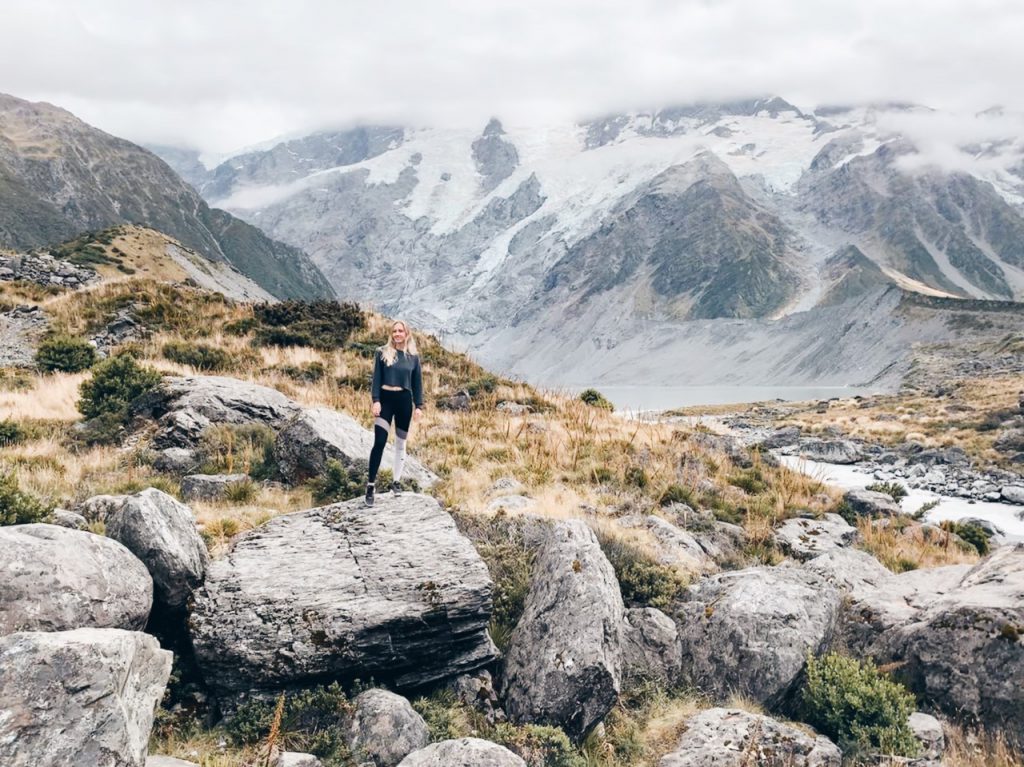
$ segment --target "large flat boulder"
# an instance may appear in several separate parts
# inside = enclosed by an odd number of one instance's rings
[[[134,410],[157,419],[160,427],[153,441],[155,448],[192,448],[199,444],[204,431],[212,425],[238,425],[261,424],[277,430],[289,419],[302,411],[300,406],[275,389],[234,378],[218,376],[192,376],[188,377],[165,377],[155,390],[133,406]]]
[[[667,689],[672,687],[679,682],[682,661],[677,628],[671,618],[657,608],[632,608],[626,610],[625,621],[623,628],[623,674],[659,680]]]
[[[145,627],[153,602],[153,581],[142,562],[119,542],[91,533],[48,524],[28,524],[0,528],[0,635],[21,631],[62,631],[86,627],[140,630]]]
[[[63,632],[23,632],[0,637],[0,763],[7,767],[39,767],[43,765],[87,765],[91,767],[144,767],[154,713],[162,697],[171,670],[172,653],[161,649],[156,638],[139,632],[89,628]]]
[[[843,499],[858,516],[879,517],[893,517],[902,514],[901,508],[889,494],[865,489],[854,489],[845,493]]]
[[[1024,543],[1000,547],[969,571],[956,588],[929,603],[913,623],[896,629],[894,636],[886,643],[894,658],[907,664],[900,670],[912,689],[932,705],[949,714],[981,722],[986,728],[1002,730],[1017,745],[1024,745],[1024,564]]]
[[[513,721],[551,724],[560,727],[577,742],[602,720],[614,704],[619,693],[622,659],[622,636],[625,610],[614,571],[590,528],[581,519],[557,522],[539,548],[523,615],[513,633],[506,658],[505,675],[506,708]]]
[[[864,551],[850,548],[835,548],[806,561],[802,567],[818,574],[843,593],[861,593],[867,590],[883,587],[895,576],[873,556]]]
[[[851,464],[859,462],[864,456],[858,444],[848,440],[831,440],[807,439],[800,442],[799,451],[800,455],[809,460],[827,463],[840,464]]]
[[[328,408],[309,408],[294,416],[278,434],[274,447],[276,461],[285,477],[294,482],[319,476],[324,472],[328,460],[336,460],[347,466],[359,462],[367,463],[374,439],[373,432],[363,427],[348,415]],[[421,488],[430,488],[439,478],[411,456],[407,455],[403,477],[415,480]],[[382,462],[384,468],[393,469],[393,450],[385,450]]]
[[[826,650],[834,639],[841,602],[840,592],[817,574],[795,566],[758,567],[711,576],[690,587],[686,601],[675,615],[681,643],[683,670],[693,684],[717,700],[724,700],[734,693],[743,694],[762,704],[773,706],[784,701],[804,667],[808,653],[818,654]]]
[[[730,708],[713,708],[701,712],[690,719],[674,750],[659,761],[658,767],[746,767],[754,765],[761,767],[840,767],[842,756],[839,748],[827,738],[805,728],[781,722],[770,717]]]
[[[195,588],[202,582],[209,560],[206,546],[197,530],[191,509],[160,490],[150,488],[133,495],[121,497],[120,504],[112,502],[105,516],[106,533],[111,538],[120,542],[140,559],[152,575],[156,599],[159,604],[174,609],[182,609]]]
[[[786,520],[775,529],[775,537],[782,550],[797,560],[806,561],[828,551],[848,547],[853,544],[859,535],[857,528],[850,525],[838,514],[826,514],[819,519],[795,517]]]
[[[426,747],[430,741],[429,730],[423,718],[412,707],[407,699],[389,691],[381,689],[372,689],[359,694],[353,702],[354,711],[346,725],[346,744],[361,763],[368,762],[376,767],[394,767],[409,753]]]
[[[438,742],[410,754],[400,762],[399,767],[526,767],[526,763],[518,756],[504,747],[489,741],[476,738],[463,738]]]
[[[361,499],[279,517],[239,537],[230,553],[209,565],[204,586],[195,593],[190,628],[197,659],[209,684],[223,696],[254,690],[275,690],[331,678],[370,678],[406,689],[454,676],[490,663],[497,653],[487,633],[493,586],[486,567],[476,551],[434,499],[420,494],[406,494],[366,509]]]

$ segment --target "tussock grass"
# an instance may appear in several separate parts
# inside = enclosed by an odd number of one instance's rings
[[[81,383],[89,377],[89,373],[53,373],[46,375],[33,377],[30,387],[11,390],[0,390],[0,419],[13,419],[18,421],[33,420],[53,420],[69,422],[78,420],[81,416],[76,407],[79,396],[78,389]]]
[[[857,522],[860,538],[859,547],[876,557],[884,566],[896,573],[917,569],[936,567],[955,564],[976,563],[981,558],[973,547],[963,548],[949,532],[933,526],[923,526],[902,518],[895,518],[890,525],[885,527],[875,524],[869,518],[860,518]]]

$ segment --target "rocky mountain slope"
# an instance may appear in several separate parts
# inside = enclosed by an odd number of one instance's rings
[[[71,238],[85,231],[103,229],[117,224],[138,223],[166,233],[210,261],[234,265],[271,294],[280,298],[330,296],[334,293],[318,270],[298,248],[268,238],[261,231],[225,212],[211,207],[162,160],[140,147],[97,130],[57,107],[0,94],[0,246],[20,249],[43,248]]]
[[[876,318],[861,314],[867,293],[887,284],[934,295],[1003,300],[1024,298],[1022,142],[1015,134],[992,140],[1000,116],[988,112],[973,118],[985,142],[964,142],[954,163],[935,156],[927,139],[929,121],[945,116],[907,105],[806,110],[773,98],[617,115],[580,124],[516,127],[493,120],[482,130],[368,128],[311,136],[229,159],[196,181],[206,198],[310,254],[342,295],[400,314],[470,350],[491,366],[557,383],[604,381],[604,371],[630,367],[630,355],[659,354],[664,338],[701,338],[691,349],[719,361],[740,379],[777,383],[851,383],[870,380],[904,359],[894,344],[879,335],[864,338],[866,347],[886,346],[892,353],[781,375],[714,339],[749,333],[755,340],[779,337],[798,348],[805,340],[786,328],[820,326],[833,336],[847,325],[901,324],[900,317]],[[689,356],[673,352],[655,383],[696,383]],[[586,358],[566,377],[559,362],[566,348]],[[765,321],[800,313],[805,317],[766,331]],[[861,257],[846,266],[852,247]]]

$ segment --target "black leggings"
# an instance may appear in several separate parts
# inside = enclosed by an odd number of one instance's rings
[[[375,419],[374,428],[374,444],[370,454],[368,479],[369,483],[374,483],[379,469],[388,437],[391,421],[394,420],[396,432],[396,439],[404,441],[407,437],[413,413],[412,393],[408,390],[392,391],[382,388],[380,401],[381,407],[380,415]]]

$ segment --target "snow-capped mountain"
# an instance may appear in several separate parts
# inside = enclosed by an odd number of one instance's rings
[[[310,254],[341,296],[365,302],[464,344],[491,365],[563,382],[626,375],[635,356],[694,330],[693,322],[768,321],[812,309],[819,313],[890,284],[939,297],[1024,299],[1024,144],[1012,130],[1015,120],[995,110],[962,119],[907,105],[803,110],[776,98],[612,116],[578,124],[515,127],[493,120],[481,130],[368,128],[314,135],[234,157],[196,181],[205,198]],[[569,376],[561,367],[567,346],[586,350]],[[874,375],[842,369],[835,376]]]

